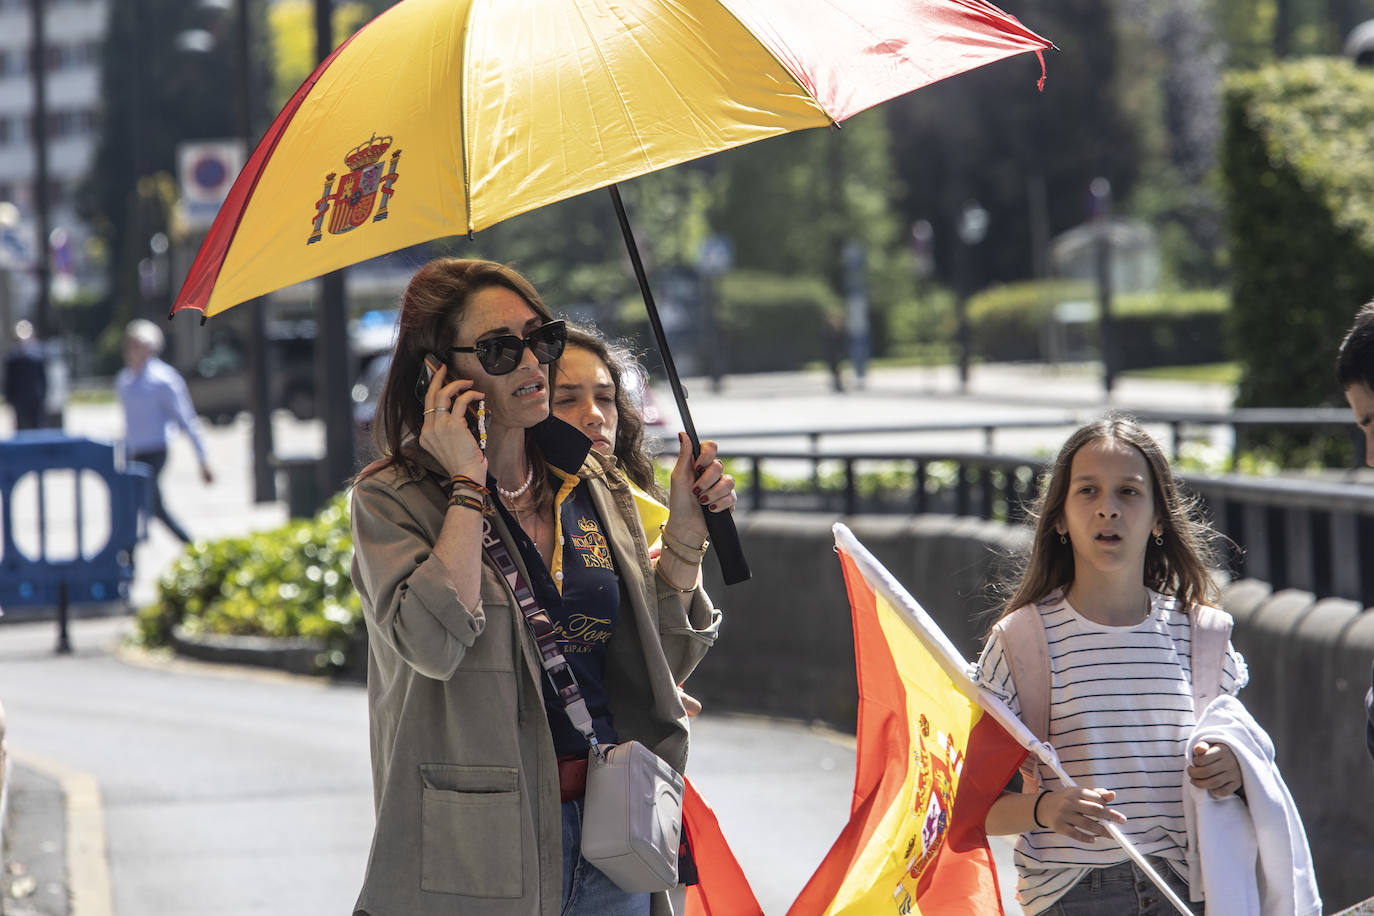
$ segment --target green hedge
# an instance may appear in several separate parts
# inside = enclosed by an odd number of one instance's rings
[[[348,652],[363,625],[360,601],[350,582],[352,547],[346,494],[339,494],[314,519],[294,521],[274,531],[214,541],[200,541],[188,547],[160,578],[157,600],[138,613],[136,637],[144,646],[169,646],[173,627],[179,624],[190,634],[240,635],[279,637],[317,637],[328,646],[321,667],[341,667],[349,663]]]
[[[1204,290],[1121,294],[1112,297],[1112,312],[1118,339],[1119,369],[1218,362],[1227,358],[1225,324],[1228,299],[1223,291]],[[1074,300],[1096,304],[1096,294],[1091,284],[1069,280],[1024,281],[990,288],[970,298],[968,306],[972,347],[976,357],[991,361],[1036,361],[1050,358],[1046,343],[1055,305]],[[1096,354],[1098,338],[1096,319],[1073,332],[1084,337]]]
[[[828,316],[839,316],[843,307],[837,296],[821,279],[813,277],[791,277],[755,271],[736,271],[723,276],[719,285],[720,306],[717,313],[721,326],[726,372],[757,372],[801,369],[806,363],[825,359]]]
[[[1340,402],[1333,375],[1334,351],[1360,305],[1374,296],[1374,76],[1339,58],[1308,58],[1229,77],[1225,89],[1225,130],[1222,159],[1233,269],[1232,339],[1243,370],[1238,393],[1238,406],[1306,406]]]

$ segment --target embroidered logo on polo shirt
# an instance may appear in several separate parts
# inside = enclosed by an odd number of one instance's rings
[[[594,617],[581,613],[573,613],[565,622],[555,622],[554,627],[555,634],[565,655],[584,654],[607,645],[612,634],[612,627],[610,619]]]
[[[613,570],[613,566],[608,545],[595,520],[585,517],[578,520],[577,525],[584,535],[573,535],[571,541],[586,567]]]

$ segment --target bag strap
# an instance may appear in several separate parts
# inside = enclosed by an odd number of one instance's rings
[[[1222,610],[1205,605],[1196,604],[1190,609],[1191,639],[1191,673],[1195,713],[1199,718],[1208,705],[1222,693],[1221,682],[1225,659],[1233,626],[1233,618]]]
[[[538,647],[542,665],[552,685],[564,703],[567,714],[572,724],[588,741],[594,751],[599,745],[592,723],[592,719],[573,672],[562,653],[554,634],[554,626],[547,612],[538,602],[506,545],[495,530],[490,517],[483,514],[483,548],[511,587],[520,610]]]
[[[1000,635],[1004,655],[1010,669],[1023,722],[1040,742],[1047,742],[1049,729],[1050,667],[1047,641],[1037,604],[1029,604],[1018,609],[997,623],[994,628]],[[1020,768],[1024,792],[1038,791],[1039,786],[1038,759],[1028,754]]]

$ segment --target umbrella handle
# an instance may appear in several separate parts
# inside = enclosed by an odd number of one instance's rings
[[[720,565],[723,580],[726,585],[731,585],[746,581],[751,577],[751,572],[744,554],[738,531],[732,514],[728,512],[714,512],[703,509],[706,525]]]
[[[668,381],[692,447],[694,458],[700,455],[700,443],[687,406],[687,399],[673,360],[640,256],[617,185],[611,184],[608,188],[658,346]],[[723,581],[728,586],[750,579],[751,574],[732,514],[725,512],[712,512],[702,507],[709,536],[721,567]]]

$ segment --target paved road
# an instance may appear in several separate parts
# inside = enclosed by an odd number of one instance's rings
[[[362,687],[184,661],[155,660],[115,649],[128,619],[97,619],[74,624],[75,655],[54,656],[50,623],[16,624],[0,629],[0,690],[9,716],[9,740],[21,763],[17,780],[21,793],[40,795],[37,774],[75,772],[93,779],[102,807],[112,913],[121,916],[320,916],[349,912],[366,858],[372,817],[365,692]],[[708,710],[694,724],[691,775],[715,810],[767,914],[783,914],[818,865],[847,818],[854,766],[854,739],[824,729],[747,717],[712,716]],[[9,916],[31,913],[60,916],[60,888],[40,889],[28,901],[10,902]],[[26,813],[15,819],[19,834],[60,830],[52,819]],[[73,916],[102,913],[79,886],[78,898],[87,901]],[[61,854],[15,856],[28,867]]]

